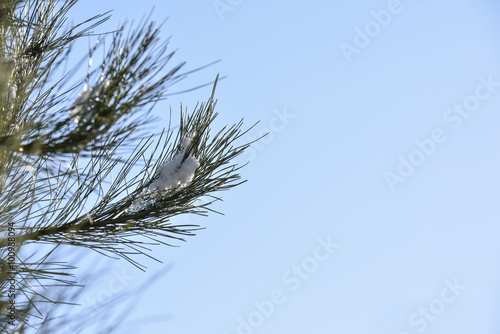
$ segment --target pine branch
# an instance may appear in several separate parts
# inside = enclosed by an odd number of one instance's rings
[[[221,130],[211,138],[211,124],[217,115],[214,110],[216,102],[212,98],[207,102],[201,104],[191,115],[185,114],[181,119],[181,124],[173,143],[171,133],[160,138],[140,173],[136,175],[130,176],[132,169],[153,143],[151,138],[145,141],[127,160],[105,194],[89,211],[75,217],[75,212],[79,211],[85,198],[98,189],[102,182],[117,163],[99,153],[95,156],[86,175],[79,188],[85,188],[85,192],[76,192],[67,200],[62,200],[66,197],[61,195],[59,201],[55,200],[49,211],[57,212],[56,216],[43,214],[36,223],[18,238],[22,243],[39,241],[81,246],[117,254],[136,264],[130,257],[131,254],[144,254],[140,246],[162,243],[158,238],[168,238],[182,241],[184,236],[190,235],[200,227],[196,225],[173,225],[170,221],[172,217],[182,214],[206,215],[210,210],[210,204],[217,200],[212,193],[229,189],[242,183],[238,172],[241,167],[230,163],[248,147],[249,143],[235,147],[231,145],[245,133],[241,130],[242,122]],[[155,189],[151,190],[151,186],[159,176],[160,166],[180,152],[182,141],[187,138],[192,139],[184,154],[184,159],[191,155],[198,160],[200,165],[189,185],[167,190]],[[203,196],[212,196],[208,203],[196,204]],[[148,238],[153,242],[145,242],[134,239],[137,234]],[[7,240],[0,240],[0,247],[5,247]],[[131,209],[138,201],[142,204],[137,209]],[[129,196],[123,198],[123,193],[129,193]],[[153,160],[158,153],[159,159]]]
[[[95,36],[92,31],[110,17],[106,12],[74,26],[67,25],[67,14],[78,0],[9,0],[0,2],[0,287],[3,292],[13,280],[24,300],[19,305],[17,318],[21,323],[18,329],[22,333],[40,328],[46,330],[59,321],[54,306],[61,304],[72,304],[68,288],[79,286],[74,263],[61,261],[57,250],[63,247],[92,250],[108,257],[125,259],[141,270],[146,269],[137,255],[150,256],[152,247],[160,244],[174,246],[201,228],[195,224],[175,224],[172,218],[181,215],[206,215],[217,212],[212,204],[220,200],[219,193],[244,183],[238,172],[243,166],[233,162],[251,143],[241,141],[244,134],[243,120],[214,132],[212,127],[217,115],[214,97],[218,76],[215,80],[211,97],[189,112],[180,105],[180,127],[174,132],[171,124],[158,135],[151,134],[146,127],[156,122],[149,111],[169,95],[168,90],[195,70],[182,72],[185,62],[169,67],[176,52],[168,50],[169,42],[160,40],[160,28],[147,17],[136,27],[125,22],[114,32],[98,36],[88,55],[69,71],[63,69],[74,52],[74,46],[81,37]],[[6,302],[0,299],[0,320],[7,320]],[[92,63],[98,50],[103,52],[102,63],[94,69]],[[10,274],[14,257],[16,265],[16,276],[12,279]],[[83,65],[89,63],[86,76],[80,77]],[[107,37],[113,38],[106,49]],[[7,327],[0,327],[0,332],[7,332]],[[42,257],[35,257],[37,251],[42,253]]]

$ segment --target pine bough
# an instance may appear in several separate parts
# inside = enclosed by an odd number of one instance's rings
[[[181,73],[182,63],[165,70],[175,52],[167,52],[168,41],[160,41],[159,28],[147,18],[135,29],[123,24],[115,32],[97,37],[97,42],[79,64],[91,61],[98,50],[103,52],[102,63],[96,70],[90,67],[85,78],[77,79],[78,68],[63,72],[75,42],[90,35],[93,29],[109,18],[108,14],[99,15],[76,26],[67,26],[67,13],[77,0],[29,0],[25,1],[1,1],[0,6],[0,266],[0,319],[0,331],[9,332],[9,301],[5,293],[10,287],[9,253],[15,257],[16,316],[20,333],[34,325],[33,318],[38,318],[41,328],[47,323],[47,313],[42,312],[42,303],[53,304],[62,300],[49,300],[43,295],[47,288],[76,285],[72,264],[53,260],[58,248],[64,245],[87,248],[111,257],[121,257],[144,270],[136,255],[147,254],[151,245],[160,244],[170,245],[197,230],[199,225],[173,225],[172,217],[183,214],[205,215],[212,210],[210,204],[220,199],[214,193],[232,188],[242,183],[238,173],[242,166],[233,162],[251,143],[235,145],[246,131],[242,130],[243,121],[214,133],[211,126],[216,117],[214,93],[191,112],[181,106],[180,124],[175,134],[171,125],[158,135],[147,135],[146,126],[155,120],[149,113],[155,104],[166,97],[168,88],[186,77],[190,72]],[[37,257],[34,250],[41,244],[50,252]],[[110,44],[106,49],[105,42],[110,39]]]

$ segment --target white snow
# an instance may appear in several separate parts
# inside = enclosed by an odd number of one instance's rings
[[[155,176],[156,178],[148,188],[144,189],[140,195],[133,202],[130,208],[131,211],[135,211],[139,210],[145,206],[146,202],[145,198],[149,197],[154,201],[158,191],[162,191],[179,188],[179,189],[188,186],[192,182],[196,170],[200,165],[199,161],[191,155],[187,156],[183,162],[182,160],[191,141],[191,138],[186,138],[181,141],[181,151],[176,154],[173,158],[167,161],[160,166]]]
[[[17,96],[17,85],[15,84],[11,84],[9,91],[9,101],[11,101],[11,102],[15,100]]]
[[[93,98],[97,101],[99,101],[99,96],[105,88],[109,87],[110,81],[107,79],[105,79],[95,87],[89,87],[85,84],[83,91],[79,93],[71,108],[70,109],[69,113],[75,123],[79,123],[81,119],[82,120],[87,120],[91,116],[90,113],[86,112],[87,103],[89,99]]]
[[[200,165],[197,159],[189,155],[182,163],[184,152],[182,152],[174,156],[172,160],[166,162],[159,167],[159,177],[151,185],[151,187],[166,190],[178,187],[184,187],[190,184],[194,176],[195,171]]]
[[[200,165],[198,160],[194,157],[190,155],[182,162],[186,151],[191,142],[191,137],[181,139],[180,151],[170,160],[162,164],[159,168],[156,175],[158,178],[151,184],[150,188],[156,188],[162,190],[166,190],[189,185],[194,177],[194,174],[196,170]]]
[[[190,137],[182,139],[180,146],[181,147],[181,151],[184,153],[190,144],[192,139],[192,137]]]
[[[24,167],[25,171],[32,173],[34,173],[35,169],[34,167],[30,165],[27,165]]]

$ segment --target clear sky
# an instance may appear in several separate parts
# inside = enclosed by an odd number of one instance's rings
[[[217,88],[219,125],[233,123],[244,117],[248,125],[261,121],[248,137],[249,141],[269,130],[269,137],[253,147],[244,158],[251,161],[242,174],[250,182],[222,195],[224,201],[215,206],[226,215],[189,219],[207,228],[176,248],[155,247],[151,254],[165,262],[162,266],[151,261],[147,275],[119,260],[113,275],[102,279],[103,289],[112,284],[115,290],[132,289],[166,266],[171,270],[137,296],[134,312],[126,320],[138,327],[122,333],[175,333],[246,334],[305,333],[328,334],[500,333],[500,288],[500,172],[500,5],[494,0],[310,1],[291,2],[224,0],[160,1],[84,0],[72,12],[75,21],[114,8],[113,17],[106,27],[117,27],[120,17],[139,20],[155,6],[152,17],[160,22],[169,16],[162,33],[179,52],[174,61],[187,61],[187,70],[219,59],[223,61],[189,77],[178,89],[187,88],[212,80],[218,72],[228,77]],[[155,110],[166,122],[170,103],[176,111],[180,102],[193,108],[197,101],[207,99],[209,87],[186,94],[173,96]],[[152,323],[152,315],[163,321]]]

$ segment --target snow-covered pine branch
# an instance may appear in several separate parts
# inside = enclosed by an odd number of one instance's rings
[[[162,40],[158,26],[147,18],[137,28],[123,23],[116,31],[99,36],[89,52],[90,59],[77,64],[90,64],[95,50],[103,50],[102,64],[96,69],[89,69],[83,81],[78,75],[82,69],[76,66],[65,72],[66,63],[74,51],[73,45],[84,36],[86,42],[96,35],[91,32],[110,17],[108,13],[100,14],[80,24],[68,25],[68,13],[78,0],[0,0],[0,292],[0,333],[13,332],[6,324],[9,319],[9,300],[5,299],[4,289],[13,286],[17,289],[16,331],[23,334],[41,331],[53,333],[60,318],[50,316],[64,303],[69,303],[67,289],[81,283],[75,275],[76,265],[67,261],[67,254],[61,254],[61,249],[89,249],[104,255],[123,258],[139,268],[144,269],[141,259],[155,245],[172,245],[197,230],[199,225],[174,224],[173,217],[187,214],[206,215],[214,211],[213,202],[219,200],[218,192],[230,189],[242,183],[239,173],[242,166],[233,162],[251,143],[239,142],[244,133],[242,121],[215,131],[212,127],[216,116],[214,94],[190,112],[181,111],[179,130],[175,132],[167,127],[157,136],[144,128],[158,121],[149,114],[158,101],[166,99],[168,89],[194,71],[182,72],[184,62],[170,66],[175,53],[168,48],[168,40]],[[12,266],[14,280],[6,271]],[[15,230],[15,243],[10,235]],[[104,47],[106,38],[112,41]]]

